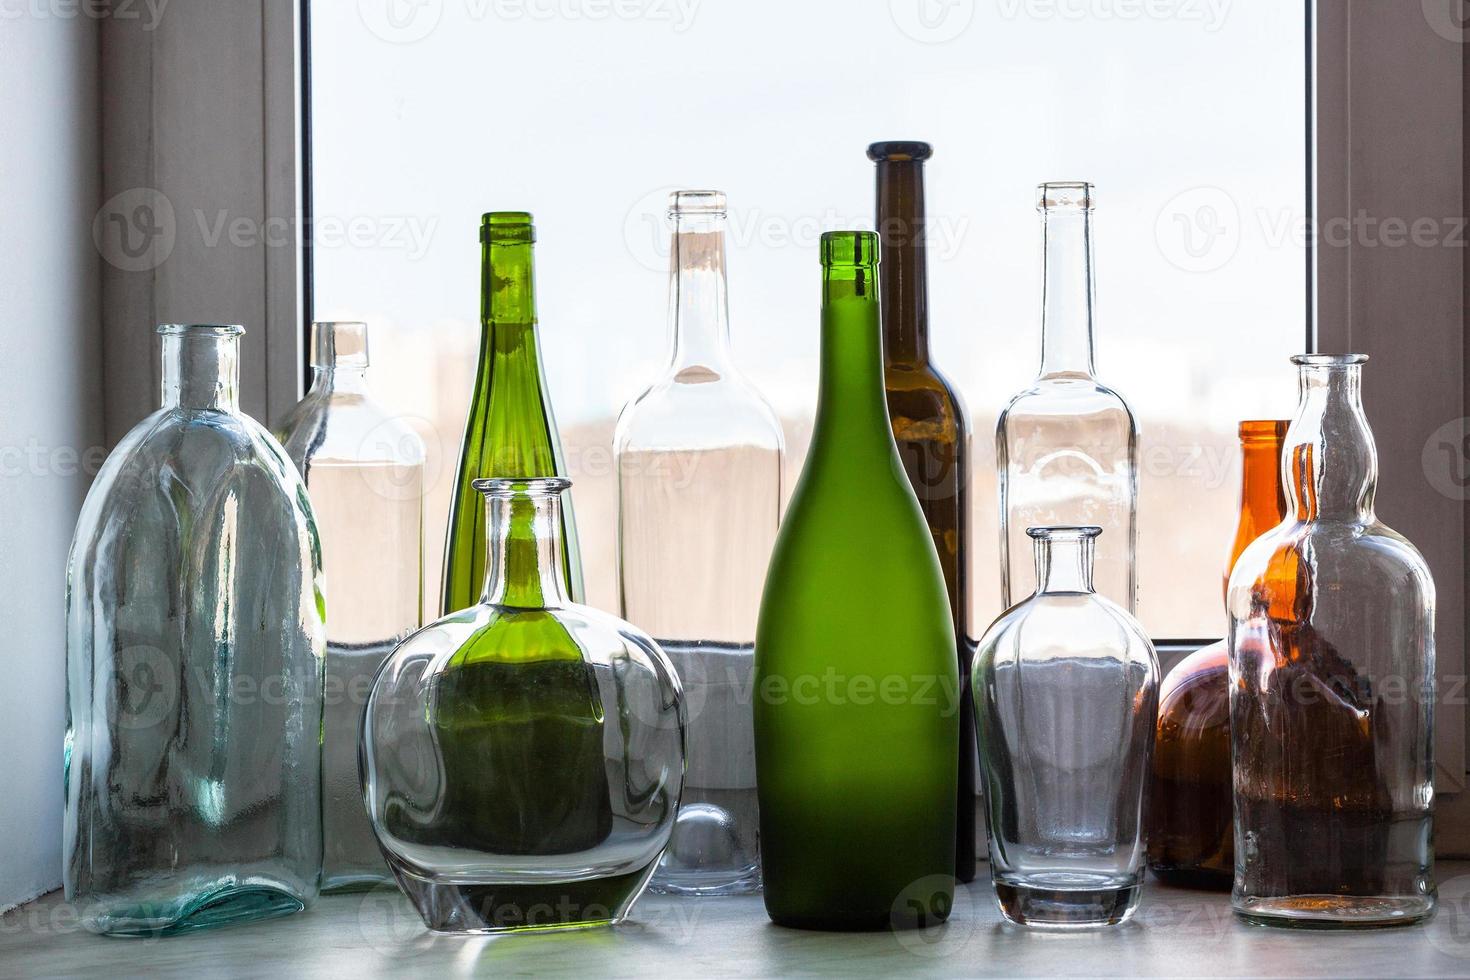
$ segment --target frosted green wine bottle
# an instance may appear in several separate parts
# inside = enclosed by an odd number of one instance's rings
[[[541,362],[535,306],[533,248],[535,236],[531,214],[524,212],[491,212],[483,215],[481,229],[481,340],[478,369],[459,462],[448,530],[441,605],[444,616],[473,606],[481,597],[486,569],[486,526],[483,498],[473,485],[476,479],[562,477],[567,475]],[[583,602],[581,566],[570,495],[563,493],[563,571],[571,601]]]
[[[878,241],[872,232],[833,232],[822,236],[823,283],[821,377],[817,415],[809,453],[775,546],[764,589],[755,646],[754,718],[766,909],[775,923],[794,927],[843,930],[932,925],[947,918],[953,901],[960,692],[955,638],[946,585],[931,536],[896,449],[886,405],[877,277]]]

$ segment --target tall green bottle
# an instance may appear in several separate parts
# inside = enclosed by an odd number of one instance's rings
[[[872,232],[833,232],[822,236],[823,289],[821,378],[817,416],[809,453],[775,546],[763,593],[755,650],[754,722],[766,909],[777,924],[805,928],[848,930],[936,924],[946,918],[953,902],[960,691],[955,638],[946,585],[932,539],[893,440],[885,396],[878,288],[878,239]]]
[[[535,236],[531,214],[524,212],[489,212],[482,216],[481,318],[482,334],[476,380],[459,463],[448,531],[441,607],[444,615],[474,606],[481,596],[486,568],[486,533],[484,500],[472,484],[476,479],[565,477],[567,473],[541,363],[535,307],[533,247]],[[581,566],[570,495],[563,494],[563,571],[572,601],[583,602]]]

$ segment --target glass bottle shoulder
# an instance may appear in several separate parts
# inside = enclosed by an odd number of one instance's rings
[[[313,390],[290,413],[280,429],[281,441],[293,463],[304,470],[306,460],[318,465],[337,463],[346,464],[365,463],[390,464],[402,466],[422,465],[426,457],[425,446],[415,430],[405,419],[389,412],[367,392],[353,391],[322,392]]]
[[[992,669],[1000,663],[1049,664],[1061,661],[1115,660],[1144,668],[1146,676],[1157,682],[1160,668],[1152,644],[1137,621],[1109,599],[1097,593],[1045,593],[1029,597],[1003,614],[987,631],[976,653],[975,669]]]
[[[1110,422],[1117,427],[1127,429],[1136,435],[1137,427],[1132,411],[1119,393],[1088,375],[1055,375],[1041,377],[1012,397],[999,418],[998,431],[1003,434],[1012,426],[1031,420],[1083,417]]]
[[[694,367],[668,374],[627,404],[619,416],[615,440],[616,451],[712,449],[738,445],[780,452],[784,451],[784,437],[778,417],[760,392],[733,368]]]
[[[885,387],[891,415],[901,415],[907,419],[934,427],[940,432],[952,437],[969,433],[968,413],[960,392],[953,386],[939,369],[930,364],[915,366],[889,362],[884,369]]]

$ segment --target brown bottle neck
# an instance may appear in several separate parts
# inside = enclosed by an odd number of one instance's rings
[[[1240,515],[1229,564],[1225,570],[1227,587],[1231,571],[1242,553],[1255,539],[1281,522],[1288,510],[1281,465],[1283,448],[1288,421],[1242,422],[1240,434],[1242,454],[1242,474]]]
[[[877,228],[882,247],[879,268],[885,362],[919,366],[929,362],[923,162],[917,159],[897,160],[877,160]]]

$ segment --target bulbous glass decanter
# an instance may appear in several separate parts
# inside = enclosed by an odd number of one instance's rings
[[[390,868],[430,929],[447,932],[544,931],[614,924],[624,917],[653,874],[674,828],[685,769],[685,710],[679,680],[657,643],[627,622],[567,600],[561,501],[570,481],[549,478],[479,480],[475,488],[486,497],[490,562],[481,603],[441,619],[407,638],[382,666],[366,708],[361,765],[370,820]]]
[[[86,497],[69,557],[67,591],[68,679],[64,840],[66,896],[93,931],[120,935],[164,934],[299,911],[316,896],[321,863],[320,748],[324,630],[319,549],[307,490],[276,439],[238,408],[239,326],[163,325],[163,407],[132,428],[107,459]]]
[[[1424,559],[1411,543],[1376,519],[1377,454],[1361,401],[1361,374],[1366,355],[1298,355],[1301,401],[1285,440],[1284,461],[1290,512],[1282,523],[1249,546],[1236,564],[1229,585],[1231,721],[1235,811],[1235,876],[1232,900],[1236,913],[1257,924],[1311,927],[1368,927],[1414,923],[1432,913],[1436,899],[1432,854],[1434,657],[1434,584]]]
[[[984,777],[992,877],[1000,910],[1007,920],[1022,925],[1062,929],[1119,924],[1136,910],[1144,872],[1143,799],[1153,745],[1159,671],[1155,650],[1141,627],[1124,609],[1093,590],[1093,542],[1101,532],[1098,527],[1060,526],[1029,529],[1035,548],[1037,591],[997,620],[982,639],[973,668],[978,737]]]
[[[363,807],[358,768],[358,744],[366,699],[379,666],[399,642],[422,624],[424,576],[423,549],[425,446],[411,427],[381,408],[364,381],[369,362],[366,324],[354,322],[319,322],[312,325],[313,386],[284,422],[281,441],[306,483],[321,540],[324,572],[329,591],[323,733],[323,892],[349,890],[391,880]]]
[[[672,355],[665,375],[626,406],[619,419],[615,444],[618,479],[618,558],[621,614],[655,637],[680,674],[690,720],[690,756],[678,826],[652,887],[659,892],[713,895],[749,892],[760,888],[757,795],[750,691],[755,633],[762,585],[780,520],[783,435],[774,411],[734,366],[730,351],[725,276],[725,195],[716,191],[676,191],[670,198]]]

